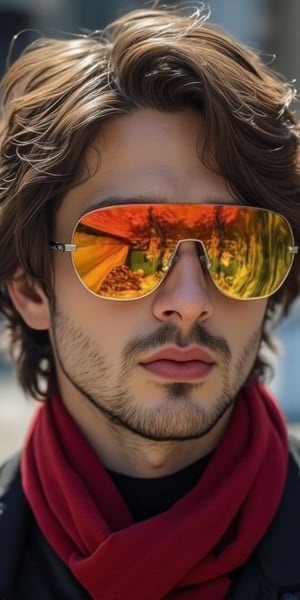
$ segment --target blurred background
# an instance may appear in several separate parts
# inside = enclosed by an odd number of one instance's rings
[[[272,55],[277,54],[273,67],[284,74],[289,80],[298,79],[300,68],[299,52],[300,42],[299,38],[300,4],[299,0],[229,0],[212,0],[207,3],[211,8],[212,16],[211,20],[221,25],[229,32],[245,43],[270,55],[268,60],[272,63]],[[76,32],[81,28],[100,29],[113,19],[128,10],[152,4],[150,0],[0,0],[0,69],[4,67],[8,47],[13,36],[24,29],[35,29],[45,33],[54,35],[55,31]],[[197,6],[197,1],[190,0],[181,3],[188,6]],[[175,1],[161,0],[161,4],[166,5],[180,3]],[[26,36],[21,36],[20,45],[27,42]]]
[[[211,21],[218,24],[241,41],[261,52],[266,63],[300,88],[300,54],[300,38],[299,34],[300,12],[300,0],[219,0],[213,0],[209,4],[211,11]],[[9,48],[14,35],[25,30],[37,30],[39,34],[24,33],[19,36],[13,47],[11,58],[15,58],[20,51],[30,40],[32,35],[45,35],[56,36],[63,32],[79,32],[83,29],[100,29],[113,19],[129,10],[152,4],[135,0],[0,0],[0,77],[4,72]],[[300,432],[300,350],[300,301],[298,301],[290,315],[278,328],[277,334],[281,349],[281,355],[273,360],[276,370],[276,375],[270,386],[281,403],[292,430]],[[24,398],[16,383],[8,362],[0,357],[0,461],[21,445],[35,406],[33,402]],[[189,1],[187,6],[196,6],[197,2]],[[176,3],[162,0],[163,5]]]

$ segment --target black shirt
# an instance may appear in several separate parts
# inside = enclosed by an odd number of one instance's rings
[[[132,515],[136,522],[151,518],[167,510],[193,488],[199,480],[210,460],[212,453],[211,453],[179,471],[163,477],[151,478],[137,478],[117,473],[113,471],[108,471],[111,477],[130,510]]]

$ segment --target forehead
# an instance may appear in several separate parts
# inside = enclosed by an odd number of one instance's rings
[[[200,159],[202,141],[202,113],[191,110],[169,113],[160,112],[155,110],[147,109],[136,111],[124,116],[118,116],[105,123],[84,158],[84,170],[82,182],[70,190],[64,198],[58,216],[58,223],[74,225],[76,220],[84,213],[110,198],[121,200],[131,198],[135,200],[145,197],[148,201],[179,202],[207,202],[210,198],[222,201],[232,199],[224,179],[219,175],[206,167]]]

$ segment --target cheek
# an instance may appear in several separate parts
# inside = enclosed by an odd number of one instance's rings
[[[136,334],[138,327],[137,309],[135,303],[117,302],[102,299],[89,292],[82,284],[75,273],[71,260],[65,255],[57,259],[57,264],[55,268],[55,293],[57,309],[68,317],[73,324],[77,327],[98,346],[106,349],[108,353],[119,355],[126,343]],[[145,321],[145,313],[142,320]],[[67,260],[59,260],[61,258]]]
[[[96,327],[99,314],[99,308],[101,300],[87,290],[81,282],[76,273],[73,267],[71,257],[66,254],[57,254],[55,264],[55,276],[54,285],[56,301],[61,310],[70,316],[74,320],[75,318],[79,322],[89,322],[89,320],[93,320]]]
[[[83,287],[78,278],[73,267],[71,256],[69,253],[62,253],[57,251],[54,254],[53,268],[54,266],[54,285],[56,297],[60,299],[68,301],[68,297],[73,296],[73,300],[75,300],[77,295],[81,293]]]
[[[265,315],[268,302],[267,299],[258,300],[246,301],[242,302],[245,306],[241,309],[245,308],[245,315],[243,321],[245,328],[251,331],[261,328]]]
[[[222,324],[218,318],[220,332],[222,330],[224,336],[228,342],[233,353],[239,353],[250,339],[261,331],[267,305],[267,299],[248,301],[241,301],[225,299],[225,304],[223,301],[223,306],[218,308],[218,314],[221,318]]]

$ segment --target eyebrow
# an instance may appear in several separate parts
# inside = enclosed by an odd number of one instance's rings
[[[139,196],[122,197],[114,196],[107,197],[94,203],[88,208],[83,211],[81,216],[96,209],[111,206],[130,204],[159,204],[157,203],[166,204],[195,204],[195,202],[188,201],[184,200],[175,202],[165,198],[156,196],[139,195]],[[216,205],[220,204],[225,205],[235,205],[238,203],[233,199],[228,199],[221,198],[207,197],[198,204],[209,204]]]

